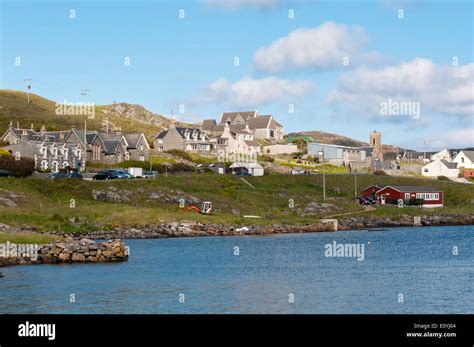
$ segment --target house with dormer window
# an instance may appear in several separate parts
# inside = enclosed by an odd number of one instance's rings
[[[155,137],[155,150],[159,152],[176,149],[194,152],[211,153],[213,149],[213,144],[206,133],[201,130],[196,128],[180,127],[175,127],[175,123],[171,123],[169,129],[161,132]]]

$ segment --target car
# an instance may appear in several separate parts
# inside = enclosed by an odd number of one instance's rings
[[[127,172],[123,170],[110,170],[120,179],[131,179],[135,177],[133,176]]]
[[[102,171],[93,176],[93,180],[104,180],[117,179],[119,178],[114,172],[110,171]]]
[[[371,204],[376,204],[376,199],[369,197],[364,197],[364,199],[368,200],[370,203]]]
[[[294,167],[292,170],[291,174],[294,175],[303,175],[307,172],[306,171],[299,167]]]
[[[155,171],[145,171],[147,172],[143,172],[142,177],[143,178],[156,178],[157,176],[157,172]]]
[[[0,177],[13,177],[13,174],[7,170],[3,169],[0,169]]]
[[[370,205],[371,203],[371,202],[363,197],[356,197],[351,201],[358,203],[362,205]]]

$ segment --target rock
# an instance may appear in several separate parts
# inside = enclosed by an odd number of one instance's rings
[[[97,262],[98,260],[98,258],[94,256],[89,256],[87,259],[91,262]]]
[[[86,258],[85,258],[84,254],[80,253],[74,253],[71,258],[72,261],[75,262],[85,262]]]
[[[58,257],[58,259],[59,259],[64,262],[69,262],[71,259],[71,254],[69,253],[60,253]]]

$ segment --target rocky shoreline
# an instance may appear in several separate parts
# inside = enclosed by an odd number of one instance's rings
[[[215,236],[227,236],[260,235],[318,232],[330,232],[335,231],[334,224],[328,220],[328,221],[304,225],[292,225],[278,224],[264,225],[231,226],[223,224],[205,224],[187,221],[168,223],[162,223],[144,226],[124,227],[117,227],[111,230],[101,230],[95,231],[85,234],[65,234],[60,232],[56,235],[63,236],[71,236],[77,238],[87,237],[91,239],[146,239],[180,237]],[[416,217],[406,215],[398,216],[398,218],[362,217],[361,216],[344,218],[337,220],[337,230],[353,230],[373,228],[394,227],[430,226],[469,225],[474,225],[474,214],[472,215],[451,215],[431,216],[423,215]]]
[[[129,256],[129,252],[122,240],[115,239],[104,242],[96,242],[92,240],[84,238],[77,240],[67,236],[64,240],[58,240],[50,244],[44,245],[28,245],[4,244],[0,258],[0,266],[20,265],[41,264],[78,263],[98,263],[127,261]]]

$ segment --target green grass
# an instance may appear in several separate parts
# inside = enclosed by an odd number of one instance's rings
[[[102,130],[102,122],[107,117],[109,121],[121,128],[123,132],[143,132],[150,139],[162,130],[157,126],[134,121],[115,115],[110,114],[106,115],[102,112],[100,106],[96,107],[95,118],[91,119],[84,115],[57,115],[55,111],[55,102],[44,98],[34,94],[30,94],[30,104],[27,103],[27,94],[23,92],[11,90],[0,90],[0,132],[3,134],[7,129],[11,120],[16,127],[18,121],[21,128],[29,128],[31,124],[34,124],[34,129],[39,130],[43,124],[48,131],[70,129],[74,127],[77,129],[83,129],[85,118],[87,122],[88,129]],[[79,94],[76,100],[69,100],[76,102],[85,101]],[[58,100],[60,103],[64,100]]]
[[[46,235],[33,233],[21,232],[10,233],[0,232],[0,244],[8,242],[18,244],[48,244],[59,238],[50,235]]]
[[[294,200],[297,209],[305,208],[309,202],[322,202],[322,175],[293,176],[287,175],[268,175],[261,177],[245,177],[255,188],[250,187],[239,179],[221,175],[192,173],[163,176],[153,180],[96,181],[16,179],[0,179],[0,185],[3,189],[24,195],[17,207],[0,206],[0,222],[15,226],[27,224],[36,227],[43,232],[58,230],[69,232],[84,232],[100,229],[108,229],[118,226],[136,226],[164,222],[191,220],[207,223],[240,224],[267,224],[274,223],[301,224],[317,222],[321,218],[344,213],[358,213],[363,211],[363,207],[350,201],[354,196],[354,175],[326,175],[326,184],[327,202],[333,204],[338,208],[327,214],[308,215],[303,218],[293,209],[289,208],[290,199]],[[423,209],[423,214],[472,214],[474,202],[474,186],[442,181],[401,177],[357,175],[359,195],[361,189],[372,184],[409,185],[429,185],[444,190],[445,208],[433,210]],[[179,210],[177,199],[192,196],[213,203],[215,213],[212,217]],[[92,200],[91,190],[107,190],[109,186],[130,191],[130,202],[105,202]],[[405,208],[401,209],[389,206],[377,206],[374,211],[362,212],[364,216],[392,217],[404,214],[420,214],[420,208]],[[170,203],[160,200],[150,200],[148,195],[153,192],[160,193],[177,201]],[[260,215],[262,219],[245,219],[242,215]],[[81,217],[85,220],[81,223],[72,222],[71,219]],[[69,207],[72,201],[76,204],[74,208]]]

